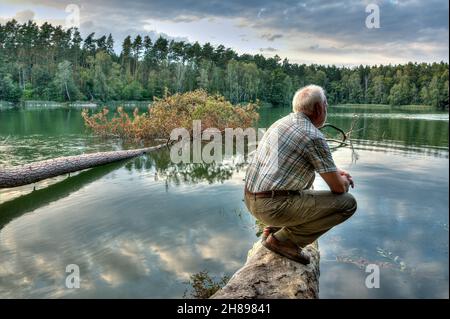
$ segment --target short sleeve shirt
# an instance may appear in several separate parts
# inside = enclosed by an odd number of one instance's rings
[[[316,173],[324,173],[337,171],[332,155],[327,142],[322,133],[314,126],[306,115],[300,112],[298,113],[291,113],[277,121],[266,131],[259,144],[250,162],[246,172],[246,186],[249,191],[256,192],[275,190],[301,190],[311,188]]]

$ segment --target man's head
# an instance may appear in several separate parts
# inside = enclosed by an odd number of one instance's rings
[[[327,115],[327,109],[328,105],[325,93],[322,87],[315,85],[308,85],[298,90],[295,94],[292,102],[293,108],[293,112],[297,113],[301,112],[308,116],[313,124],[317,127],[321,126],[325,123]]]

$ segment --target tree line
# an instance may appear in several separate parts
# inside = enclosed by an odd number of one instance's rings
[[[249,102],[257,100],[276,106],[288,105],[296,89],[308,84],[316,84],[326,88],[329,104],[358,103],[401,105],[414,104],[430,105],[440,108],[448,108],[449,80],[448,63],[409,63],[401,65],[385,65],[344,67],[290,63],[286,57],[283,61],[278,55],[267,57],[260,54],[240,54],[222,45],[214,46],[209,43],[202,44],[171,40],[161,37],[152,40],[148,35],[127,36],[123,41],[120,55],[114,51],[114,40],[111,34],[98,37],[93,32],[83,39],[77,28],[66,29],[46,23],[39,26],[31,21],[22,24],[12,20],[0,25],[0,100],[16,102],[21,100],[90,101],[135,100],[150,100],[154,97],[162,97],[166,93],[186,92],[201,88],[211,93],[220,93],[233,103]]]

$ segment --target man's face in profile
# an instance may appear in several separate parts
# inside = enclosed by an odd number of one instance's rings
[[[326,97],[323,105],[324,110],[323,121],[321,125],[322,126],[326,121],[327,117],[328,103]]]
[[[326,121],[327,117],[327,113],[328,105],[326,97],[324,103],[319,106],[319,111],[317,114],[317,118],[315,122],[316,123],[317,123],[316,127],[318,127],[318,128],[324,125]]]

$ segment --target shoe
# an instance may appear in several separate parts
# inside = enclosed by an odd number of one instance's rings
[[[310,257],[303,250],[290,240],[287,240],[283,242],[276,239],[273,234],[269,234],[266,240],[262,242],[262,245],[268,249],[280,255],[289,259],[300,263],[306,265],[310,263]]]
[[[274,233],[281,229],[281,227],[270,226],[266,226],[263,231],[261,238],[262,243],[263,242],[266,241],[267,237],[272,233]]]

